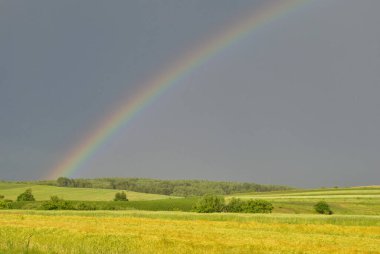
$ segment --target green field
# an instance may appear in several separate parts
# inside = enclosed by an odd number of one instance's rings
[[[51,196],[55,195],[66,200],[89,201],[110,201],[114,199],[115,193],[120,192],[120,190],[102,189],[84,188],[78,188],[60,187],[44,185],[18,184],[18,183],[0,182],[0,195],[4,195],[6,199],[16,200],[18,195],[23,192],[28,188],[31,188],[34,196],[37,201],[49,200]],[[163,195],[143,193],[134,192],[130,191],[126,191],[127,196],[129,200],[133,201],[144,200],[153,200],[166,199],[170,196]]]
[[[196,202],[197,202],[198,198],[194,197],[194,198],[172,198],[153,200],[146,200],[130,201],[126,202],[122,201],[66,201],[64,202],[70,204],[72,208],[65,208],[65,210],[134,210],[157,211],[191,211]],[[43,205],[44,201],[36,201],[32,202],[24,201],[19,202],[13,202],[9,203],[8,209],[29,210],[41,210]],[[87,208],[82,208],[78,209],[77,206],[85,204]]]
[[[274,206],[273,213],[302,214],[314,214],[313,205],[318,201],[323,200],[327,201],[335,214],[354,215],[380,215],[380,186],[371,186],[369,187],[337,188],[327,189],[303,190],[292,190],[273,192],[266,192],[244,193],[226,196],[227,201],[233,197],[244,199],[265,199],[270,201]],[[127,191],[127,195],[130,202],[111,202],[115,194],[119,190],[103,189],[59,187],[44,185],[37,185],[14,183],[0,182],[0,194],[5,196],[6,199],[16,200],[17,196],[27,188],[31,188],[37,201],[49,200],[50,196],[56,195],[66,200],[85,201],[98,210],[102,209],[106,210],[110,210],[114,209],[119,210],[131,209],[157,211],[190,211],[196,202],[197,198],[179,198],[163,195],[140,193]],[[38,209],[41,203],[20,203],[16,202],[12,204],[15,209]]]
[[[371,186],[369,187],[337,188],[327,189],[305,190],[293,190],[277,192],[257,193],[245,193],[226,196],[227,200],[233,197],[244,199],[265,199],[270,201],[274,205],[274,209],[273,213],[283,213],[306,214],[310,214],[315,213],[313,209],[313,205],[320,200],[325,200],[331,207],[335,214],[356,215],[380,215],[380,186]]]

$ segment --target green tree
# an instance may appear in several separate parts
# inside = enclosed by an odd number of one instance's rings
[[[210,195],[205,195],[198,201],[194,207],[194,211],[201,213],[205,213],[222,212],[224,208],[225,202],[223,197],[222,196]]]
[[[73,185],[73,181],[71,179],[64,177],[59,177],[57,180],[57,185],[60,187],[66,187],[71,186]]]
[[[128,201],[126,194],[123,190],[122,192],[117,192],[115,195],[114,201]]]
[[[35,201],[35,199],[32,193],[32,190],[31,189],[27,189],[26,191],[22,193],[17,197],[17,201]]]
[[[322,214],[329,214],[329,215],[333,214],[333,212],[330,207],[327,203],[328,202],[323,201],[319,201],[318,203],[314,205],[314,208],[317,213]]]

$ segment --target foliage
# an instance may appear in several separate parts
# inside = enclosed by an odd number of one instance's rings
[[[1,195],[0,193],[0,200],[4,199],[4,195]]]
[[[222,195],[226,195],[234,193],[247,192],[259,192],[270,191],[287,190],[291,188],[285,186],[271,185],[262,185],[254,183],[228,182],[224,182],[200,180],[166,180],[137,178],[109,178],[87,179],[71,179],[63,177],[59,177],[57,180],[57,186],[66,187],[92,188],[107,189],[113,189],[126,190],[138,192],[187,197],[188,196],[201,196],[207,194]]]
[[[96,210],[97,208],[97,207],[89,202],[79,202],[77,205],[76,203],[75,210]]]
[[[128,201],[126,194],[123,190],[122,192],[117,192],[115,195],[114,201]]]
[[[57,186],[61,187],[65,187],[72,186],[73,184],[73,180],[65,177],[59,177],[57,180]]]
[[[205,195],[198,201],[194,207],[194,211],[201,213],[207,213],[222,212],[224,208],[224,198],[220,196],[212,195]]]
[[[254,200],[252,199],[244,202],[242,208],[242,212],[247,213],[271,213],[274,207],[273,206],[270,202],[262,199],[258,199]]]
[[[314,205],[314,208],[317,213],[322,214],[326,214],[330,215],[334,213],[333,212],[330,207],[327,203],[328,202],[322,201],[320,201]]]
[[[26,191],[22,193],[17,197],[17,201],[35,201],[35,199],[32,193],[32,190],[30,189],[26,189],[28,190],[24,190]]]
[[[57,200],[54,196],[53,200],[46,201],[26,202],[14,202],[7,207],[7,209],[30,210],[135,210],[158,211],[191,211],[193,207],[199,198],[179,198],[155,200],[131,201],[127,202],[121,201],[67,201],[60,199]]]
[[[224,210],[226,212],[236,213],[243,212],[243,207],[245,203],[245,202],[240,199],[236,198],[232,198],[229,202],[229,203],[225,205]]]
[[[0,202],[0,209],[12,209],[12,201],[10,200],[5,200],[1,199]]]
[[[201,213],[222,212],[241,213],[239,212],[246,213],[271,213],[273,209],[273,205],[268,201],[260,199],[256,200],[251,199],[243,201],[242,199],[232,198],[228,204],[225,204],[224,198],[219,196],[211,195],[206,195],[196,203],[194,207],[194,211]]]
[[[62,199],[57,196],[51,196],[51,197],[50,201],[46,201],[41,204],[41,209],[46,210],[74,210],[74,205],[73,207],[72,202],[66,201]]]

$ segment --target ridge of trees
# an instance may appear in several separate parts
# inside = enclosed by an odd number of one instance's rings
[[[210,181],[208,180],[166,180],[143,178],[107,178],[85,179],[72,179],[65,177],[59,177],[56,182],[51,184],[58,186],[63,187],[91,188],[114,189],[156,194],[179,196],[202,196],[206,194],[223,195],[245,192],[261,192],[287,190],[292,188],[287,186],[273,185],[267,185],[245,182]]]

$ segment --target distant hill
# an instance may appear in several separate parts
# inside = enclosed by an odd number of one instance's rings
[[[55,186],[41,185],[30,183],[0,182],[0,195],[4,195],[6,199],[16,200],[18,195],[26,190],[26,189],[31,188],[33,194],[37,201],[49,200],[51,196],[55,195],[66,200],[89,201],[112,201],[115,195],[119,190],[102,189],[86,188],[81,188],[61,187]],[[141,193],[130,191],[126,191],[127,196],[130,201],[157,200],[170,198],[166,195],[149,194],[145,193]]]
[[[271,185],[265,185],[253,183],[243,182],[210,181],[206,180],[165,180],[141,178],[108,178],[86,179],[72,179],[61,177],[54,181],[49,181],[39,182],[39,184],[47,184],[62,187],[87,188],[108,189],[116,189],[155,194],[177,196],[200,196],[206,194],[229,195],[229,194],[245,192],[262,192],[288,190],[293,189],[287,186]]]

